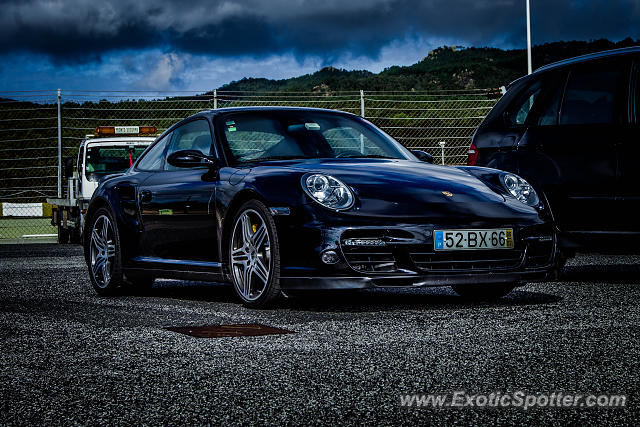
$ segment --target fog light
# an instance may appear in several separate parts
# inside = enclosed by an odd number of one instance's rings
[[[328,264],[335,264],[339,261],[339,257],[337,253],[335,251],[330,250],[323,252],[321,255],[321,259],[323,263]]]

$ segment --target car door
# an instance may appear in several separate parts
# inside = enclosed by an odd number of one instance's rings
[[[637,57],[633,59],[630,84],[628,111],[629,124],[624,127],[623,137],[621,138],[619,147],[620,153],[620,168],[618,189],[619,193],[619,201],[621,205],[620,214],[620,226],[623,231],[640,232],[639,214],[640,210],[640,167],[639,163],[640,157],[640,58]]]
[[[563,231],[595,231],[615,229],[618,225],[616,210],[617,158],[617,146],[621,137],[620,117],[621,113],[621,100],[624,96],[625,76],[623,63],[616,60],[583,62],[557,75],[555,88],[529,120],[525,134],[519,143],[518,170],[525,178],[534,177],[537,185],[542,188],[549,201],[559,227]]]
[[[197,118],[174,129],[163,157],[162,169],[148,177],[140,187],[140,209],[143,228],[142,242],[144,256],[179,261],[218,261],[216,223],[212,207],[214,197],[217,172],[205,165],[200,167],[180,168],[170,165],[166,160],[171,153],[181,150],[197,150],[209,155],[212,149],[212,133],[208,120],[204,118]]]

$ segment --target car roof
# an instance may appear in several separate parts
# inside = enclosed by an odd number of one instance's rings
[[[351,113],[339,110],[317,108],[305,107],[277,106],[244,106],[242,107],[227,107],[215,109],[205,110],[199,112],[187,117],[180,121],[175,123],[161,134],[161,137],[165,136],[168,132],[173,131],[176,127],[181,125],[186,120],[202,117],[213,119],[217,116],[227,113],[237,112],[252,111],[260,112],[261,111],[298,111],[321,112],[338,114],[346,116],[359,117],[358,115]]]
[[[254,111],[260,112],[261,111],[298,111],[321,112],[328,112],[346,115],[355,116],[357,115],[350,113],[338,110],[317,108],[303,107],[279,106],[247,106],[245,107],[227,107],[203,111],[196,114],[193,116],[202,115],[213,115],[213,116],[231,112]]]
[[[566,66],[602,58],[621,56],[634,53],[640,53],[640,46],[630,47],[610,50],[593,53],[579,56],[551,63],[538,68],[530,75],[526,75],[515,80],[509,84],[509,87],[523,80],[534,77],[540,73],[560,68]]]
[[[598,52],[579,56],[555,62],[541,67],[535,70],[535,73],[564,66],[596,59],[608,57],[624,55],[627,54],[640,52],[640,46],[633,46],[635,47],[630,47]]]

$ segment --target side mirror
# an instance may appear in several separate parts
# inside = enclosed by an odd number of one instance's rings
[[[214,167],[218,165],[218,162],[216,158],[208,156],[197,150],[181,150],[173,153],[168,156],[167,161],[171,166],[183,168],[201,167],[203,166]]]
[[[424,151],[420,150],[411,150],[411,153],[415,155],[419,160],[428,163],[433,163],[433,156],[430,154]]]

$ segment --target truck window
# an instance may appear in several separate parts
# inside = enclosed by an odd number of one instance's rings
[[[560,124],[564,125],[581,124],[609,124],[614,122],[614,101],[622,73],[620,67],[615,64],[609,64],[605,67],[576,69],[571,71],[569,77],[563,103],[560,114]]]
[[[146,147],[133,145],[129,146],[94,146],[88,145],[86,149],[87,150],[86,159],[86,173],[87,177],[94,175],[104,175],[124,172],[128,170],[134,160],[143,152]]]
[[[145,152],[140,160],[136,166],[138,169],[151,171],[156,170],[162,170],[163,162],[163,155],[167,144],[171,139],[172,133],[168,133],[170,134],[165,135],[162,139],[158,141]]]
[[[508,117],[512,125],[520,125],[524,124],[536,100],[541,92],[541,81],[539,80],[530,85],[517,99],[512,105]]]
[[[85,146],[81,144],[78,154],[77,167],[77,171],[79,175],[82,173],[84,165],[84,154]]]

